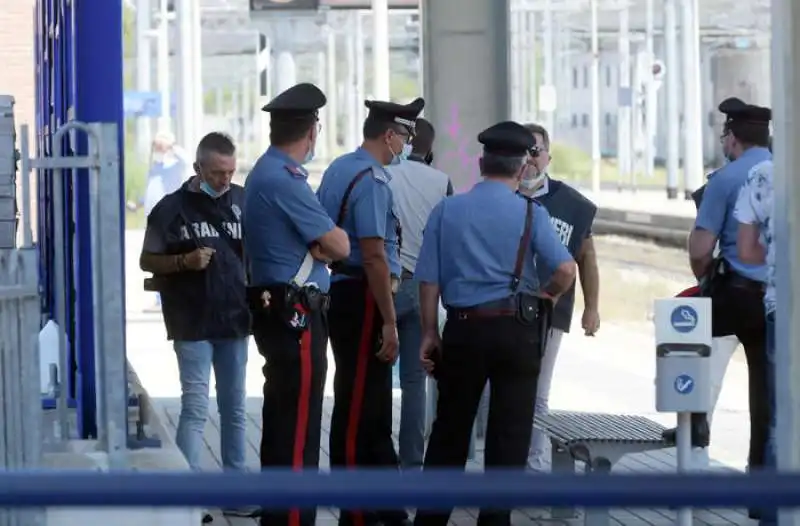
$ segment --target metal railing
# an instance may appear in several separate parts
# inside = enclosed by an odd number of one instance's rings
[[[0,475],[0,506],[17,507],[67,506],[118,507],[231,507],[254,505],[276,509],[327,507],[350,509],[389,509],[408,508],[429,509],[459,507],[522,508],[549,506],[575,506],[597,508],[632,507],[636,508],[659,507],[771,508],[800,506],[800,475],[767,473],[703,475],[551,475],[547,476],[513,472],[491,472],[480,474],[445,472],[366,471],[340,471],[328,474],[310,473],[270,472],[258,474],[202,473],[179,474],[159,473],[72,474],[68,473],[9,473]]]
[[[18,383],[22,370],[25,388],[3,397],[3,404],[17,404],[28,409],[27,417],[34,418],[25,429],[10,428],[4,420],[6,440],[21,441],[29,448],[42,448],[42,395],[39,386],[40,364],[38,342],[40,315],[37,250],[32,248],[32,219],[30,199],[31,177],[39,172],[53,180],[54,231],[52,240],[54,256],[52,266],[56,295],[53,319],[59,327],[57,377],[58,392],[55,442],[62,444],[71,439],[70,412],[67,388],[70,368],[66,327],[69,323],[67,312],[75,312],[74,292],[67,277],[67,247],[74,244],[74,235],[65,224],[64,187],[81,177],[89,176],[92,281],[95,306],[93,323],[96,363],[99,446],[107,455],[111,469],[126,468],[127,414],[127,382],[124,333],[124,272],[119,227],[121,219],[121,197],[117,125],[112,123],[83,123],[72,120],[52,134],[53,155],[31,159],[27,125],[21,125],[20,154],[22,249],[9,251],[8,261],[25,261],[25,272],[9,266],[24,283],[8,282],[19,288],[13,301],[26,302],[25,310],[0,310],[0,325],[23,324],[26,332],[17,334],[24,347],[15,347],[9,358],[10,367],[2,366],[3,382]],[[62,150],[67,136],[76,145],[76,134],[86,134],[87,139],[87,156],[64,155]],[[4,468],[13,469],[21,465],[7,459]],[[28,437],[25,433],[38,433],[37,438]],[[38,466],[35,462],[23,464],[27,467]]]

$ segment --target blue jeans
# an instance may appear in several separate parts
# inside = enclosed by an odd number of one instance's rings
[[[777,466],[776,451],[776,439],[775,435],[776,427],[776,397],[775,364],[776,341],[774,313],[767,315],[766,324],[766,347],[767,369],[767,380],[770,414],[769,437],[767,443],[765,455],[765,468],[774,470]],[[762,526],[772,526],[777,524],[777,509],[764,509],[761,514],[761,518],[759,524]]]
[[[205,447],[203,437],[209,409],[209,384],[212,365],[215,373],[217,402],[220,417],[221,455],[224,469],[244,470],[246,465],[246,431],[245,382],[248,353],[248,338],[208,341],[173,341],[178,362],[181,386],[181,408],[176,439],[177,445],[193,470],[201,470],[201,450]]]
[[[424,437],[426,402],[426,375],[419,356],[422,333],[419,305],[419,283],[413,279],[403,280],[395,299],[399,341],[399,375],[402,394],[401,403],[401,415],[399,439],[399,457],[402,468],[422,468],[424,454]]]

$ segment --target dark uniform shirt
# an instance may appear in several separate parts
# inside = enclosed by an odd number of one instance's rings
[[[247,337],[250,329],[250,316],[245,297],[245,268],[243,260],[241,213],[244,200],[242,187],[234,184],[220,198],[214,199],[198,190],[196,178],[191,178],[177,191],[166,196],[155,206],[148,217],[143,251],[152,254],[170,255],[187,254],[202,246],[215,249],[207,268],[201,271],[187,270],[160,277],[162,305],[168,340],[196,341]]]
[[[596,205],[572,187],[559,181],[546,178],[543,191],[534,195],[535,199],[547,209],[550,215],[552,225],[563,245],[567,248],[573,259],[577,259],[585,239],[591,236],[591,228],[597,209]],[[552,320],[552,326],[565,332],[569,332],[573,315],[575,298],[575,281],[569,290],[560,297],[554,308]],[[539,278],[542,286],[551,278],[544,266],[538,266]]]

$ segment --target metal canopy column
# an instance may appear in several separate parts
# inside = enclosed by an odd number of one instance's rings
[[[437,149],[436,166],[450,175],[457,190],[463,191],[478,181],[480,148],[476,138],[480,131],[493,124],[510,118],[509,61],[509,0],[422,0],[423,22],[425,98],[426,102],[425,115],[437,129]],[[469,72],[469,82],[464,82],[464,72]]]
[[[774,179],[775,189],[775,228],[776,256],[777,310],[775,370],[776,374],[776,447],[778,458],[778,468],[783,471],[797,471],[800,467],[800,450],[796,447],[800,439],[800,394],[798,384],[800,372],[800,279],[797,273],[792,271],[800,261],[800,238],[797,227],[800,216],[800,183],[794,175],[794,169],[800,162],[800,107],[794,94],[800,86],[800,68],[795,60],[800,52],[800,4],[794,0],[772,0],[772,89],[775,163]],[[796,510],[781,511],[780,526],[800,526],[800,513]]]

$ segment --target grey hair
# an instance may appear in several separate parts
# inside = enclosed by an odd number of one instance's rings
[[[235,156],[236,149],[232,138],[227,134],[223,132],[211,132],[202,138],[198,144],[196,151],[196,163],[203,164],[212,154],[219,154],[225,156]]]

